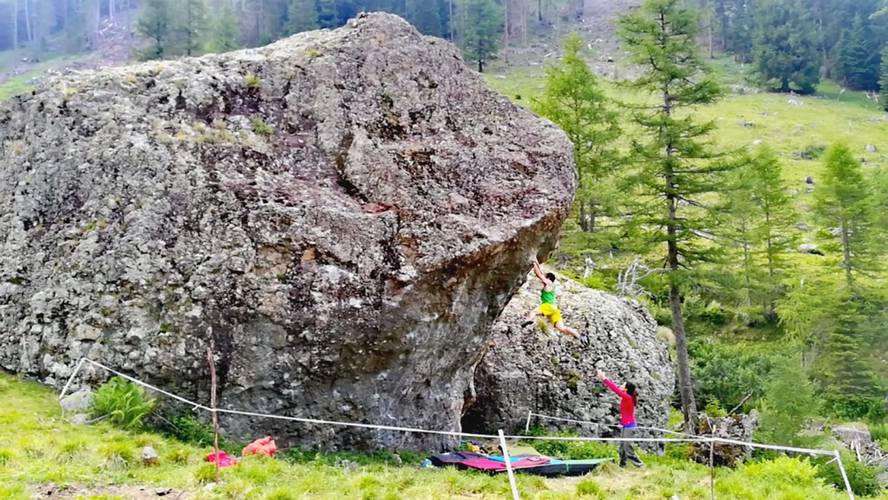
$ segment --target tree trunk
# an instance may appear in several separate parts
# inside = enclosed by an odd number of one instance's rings
[[[26,37],[28,42],[33,42],[33,35],[31,26],[30,3],[31,0],[24,0],[24,13],[26,33]]]
[[[11,10],[12,14],[11,23],[11,32],[12,50],[17,49],[18,45],[18,0],[13,0]]]
[[[544,0],[538,0],[538,21],[542,24],[544,20],[542,6],[542,1]]]
[[[449,0],[449,40],[452,44],[454,41],[454,28],[453,30],[454,22],[454,15],[453,0]]]
[[[853,287],[852,264],[852,259],[850,245],[850,238],[847,221],[843,220],[841,224],[843,253],[843,266],[845,270],[846,281],[850,291]]]
[[[478,69],[479,73],[483,73],[484,72],[483,65],[483,61],[480,57],[478,60]]]
[[[115,0],[108,0],[108,8],[109,18],[112,22],[114,20],[115,10],[115,5],[114,7]]]
[[[712,59],[714,58],[713,37],[713,32],[712,19],[710,19],[708,25],[708,48],[709,58]]]
[[[680,269],[680,254],[677,241],[679,224],[677,213],[678,200],[676,195],[675,176],[671,162],[666,162],[665,167],[666,197],[668,213],[667,228],[667,264],[670,270],[670,304],[672,319],[672,326],[676,344],[678,380],[686,431],[690,433],[696,433],[696,407],[689,365],[688,344],[683,319],[683,308],[680,289],[678,285],[676,275]],[[671,116],[672,99],[667,86],[663,94],[663,115]],[[670,140],[665,146],[665,155],[668,160],[673,156],[673,145]]]
[[[502,52],[504,61],[508,66],[509,63],[509,58],[508,54],[511,24],[510,19],[510,11],[509,6],[510,0],[503,0],[504,14],[504,23],[503,44],[503,48]]]
[[[87,4],[86,15],[87,37],[88,37],[89,45],[92,50],[96,49],[98,45],[98,34],[100,23],[100,9],[99,0],[86,0]]]

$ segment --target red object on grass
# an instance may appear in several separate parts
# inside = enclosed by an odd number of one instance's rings
[[[267,436],[267,437],[255,440],[255,441],[247,445],[242,451],[242,456],[255,455],[266,455],[270,457],[273,457],[277,451],[276,443],[271,436]]]
[[[217,453],[211,453],[206,457],[206,461],[212,463],[218,463],[220,468],[224,468],[232,466],[237,465],[238,462],[236,458],[232,457],[222,450]]]

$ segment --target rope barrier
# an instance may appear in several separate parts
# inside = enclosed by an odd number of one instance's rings
[[[854,500],[853,493],[838,450],[831,451],[772,445],[714,437],[695,436],[677,432],[673,434],[688,436],[683,438],[614,438],[604,437],[556,436],[506,435],[500,430],[497,435],[426,429],[398,426],[339,421],[269,414],[222,408],[211,408],[159,388],[87,358],[81,358],[60,393],[59,400],[64,398],[75,378],[85,363],[89,363],[147,389],[157,392],[187,405],[215,414],[219,413],[251,417],[284,420],[311,424],[415,433],[495,440],[500,440],[504,455],[508,455],[505,440],[536,440],[590,442],[646,442],[669,443],[708,443],[711,447],[717,443],[772,450],[835,457],[829,463],[836,462],[841,472],[850,499]],[[546,416],[529,412],[525,431],[529,432],[529,424],[532,416],[583,424],[602,425],[600,423]],[[513,498],[518,498],[517,488],[512,482]],[[666,432],[674,432],[647,426],[645,429]],[[514,481],[514,477],[510,475],[510,481]],[[511,467],[507,460],[507,469]]]
[[[541,419],[559,421],[584,425],[593,425],[598,427],[621,428],[622,426],[615,424],[607,424],[590,421],[577,420],[568,418],[557,417],[530,412],[528,412],[528,417],[525,428],[525,432],[529,432],[530,423],[533,416],[537,417]],[[689,437],[704,437],[696,435],[654,427],[646,426],[638,426],[635,428],[642,430],[646,430],[665,433],[675,435]]]

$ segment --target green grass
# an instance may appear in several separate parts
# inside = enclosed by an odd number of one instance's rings
[[[506,498],[510,495],[507,477],[447,469],[418,469],[414,458],[404,454],[404,465],[392,465],[383,453],[368,456],[347,455],[360,465],[353,471],[333,466],[332,456],[304,453],[289,456],[289,461],[249,456],[236,467],[222,470],[220,483],[215,482],[215,468],[203,460],[212,449],[188,444],[151,432],[127,432],[103,423],[90,426],[74,426],[62,420],[54,391],[33,383],[20,381],[6,374],[0,376],[0,472],[0,498],[30,498],[38,488],[51,484],[86,489],[94,496],[119,495],[112,487],[168,487],[201,498],[285,499],[290,498],[376,498],[383,499]],[[681,450],[674,450],[663,457],[642,454],[649,466],[642,470],[617,468],[611,464],[583,478],[547,479],[519,474],[517,483],[524,498],[537,499],[610,498],[656,499],[677,495],[682,498],[701,498],[709,496],[709,469],[687,460]],[[716,470],[716,491],[719,498],[782,498],[841,499],[842,494],[810,475],[810,466],[802,460],[785,459],[731,470]],[[614,448],[602,445],[578,445],[565,448],[565,454],[614,456]],[[153,446],[160,456],[158,465],[143,465],[139,458],[143,446]]]

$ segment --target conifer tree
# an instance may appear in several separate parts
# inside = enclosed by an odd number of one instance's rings
[[[827,337],[824,348],[825,354],[819,359],[817,377],[821,384],[827,405],[832,413],[847,419],[858,419],[866,417],[873,407],[881,406],[880,392],[874,374],[866,363],[864,343],[868,324],[867,317],[874,313],[868,303],[862,297],[849,295],[844,296],[832,314],[834,319],[832,332]]]
[[[876,41],[866,21],[859,14],[855,18],[852,28],[844,34],[838,48],[839,59],[837,64],[838,76],[849,88],[857,90],[875,90],[879,88],[879,77],[880,55]]]
[[[238,20],[234,13],[230,4],[226,1],[223,6],[216,19],[211,44],[213,50],[220,53],[235,50],[241,47],[240,36],[240,28]]]
[[[787,188],[781,174],[782,168],[773,150],[767,147],[761,147],[754,156],[748,167],[751,171],[751,194],[759,213],[759,221],[756,227],[756,237],[760,255],[764,258],[765,271],[760,291],[766,319],[772,320],[776,319],[776,302],[784,292],[783,282],[786,277],[789,264],[785,258],[792,248],[796,240],[792,230],[797,216],[787,193]]]
[[[289,0],[287,7],[287,23],[285,29],[288,34],[293,34],[316,29],[319,27],[315,0]]]
[[[642,7],[619,20],[619,31],[633,62],[641,67],[642,74],[630,85],[658,100],[655,106],[637,107],[631,110],[632,120],[638,131],[632,145],[632,153],[636,171],[630,176],[635,190],[626,197],[636,201],[632,209],[639,239],[646,245],[646,253],[661,252],[667,273],[672,325],[676,340],[679,387],[684,415],[689,429],[695,424],[696,408],[689,367],[687,338],[684,325],[683,297],[693,270],[701,263],[711,259],[714,251],[700,236],[711,230],[710,222],[712,211],[699,199],[720,190],[717,175],[721,167],[713,162],[715,154],[710,148],[707,137],[714,128],[713,122],[697,123],[692,114],[694,107],[714,102],[721,94],[721,90],[704,65],[697,50],[696,37],[697,20],[691,11],[683,6],[683,0],[646,0]]]
[[[483,72],[484,64],[498,51],[501,30],[503,26],[503,9],[493,0],[461,0],[461,8],[465,19],[461,26],[460,42],[466,59],[477,61],[479,72]]]
[[[880,95],[880,100],[881,104],[886,111],[888,111],[888,45],[882,50],[881,65],[881,71],[880,86],[881,90]]]
[[[201,54],[205,45],[205,41],[208,28],[206,0],[183,0],[180,8],[179,19],[175,26],[176,38],[178,38],[180,46],[180,52],[188,56],[197,55]]]
[[[161,59],[170,55],[172,32],[172,26],[171,5],[169,0],[146,0],[144,8],[136,24],[137,31],[144,37],[150,40],[150,45],[140,52],[140,58],[144,60]]]
[[[837,242],[842,254],[841,263],[848,289],[854,291],[856,276],[878,268],[870,240],[873,223],[872,208],[868,182],[865,178],[860,164],[848,147],[842,144],[836,144],[827,152],[825,164],[826,168],[822,181],[815,192],[815,210],[825,225],[824,235]]]
[[[434,1],[426,0],[405,0],[405,18],[412,24],[423,34],[435,36],[442,36],[444,31],[438,7]]]
[[[613,213],[617,196],[613,184],[606,179],[611,178],[617,165],[613,141],[619,136],[620,130],[617,121],[617,113],[608,106],[607,98],[601,88],[597,77],[582,58],[583,39],[574,33],[565,40],[565,52],[560,64],[547,70],[548,76],[545,90],[542,96],[534,101],[533,108],[537,113],[550,119],[564,130],[573,143],[579,181],[577,197],[578,214],[578,225],[585,231],[592,232],[597,229],[597,217]]]
[[[820,80],[821,55],[818,49],[817,27],[811,18],[809,10],[804,0],[761,0],[756,13],[756,29],[753,48],[753,57],[755,70],[764,83],[782,92],[795,91],[804,94],[813,93]]]
[[[800,433],[804,427],[806,420],[816,415],[819,407],[815,392],[806,372],[796,360],[786,358],[777,362],[769,375],[762,404],[762,412],[761,425],[757,433],[763,440],[770,443],[799,446],[810,445],[810,438],[800,437]]]

